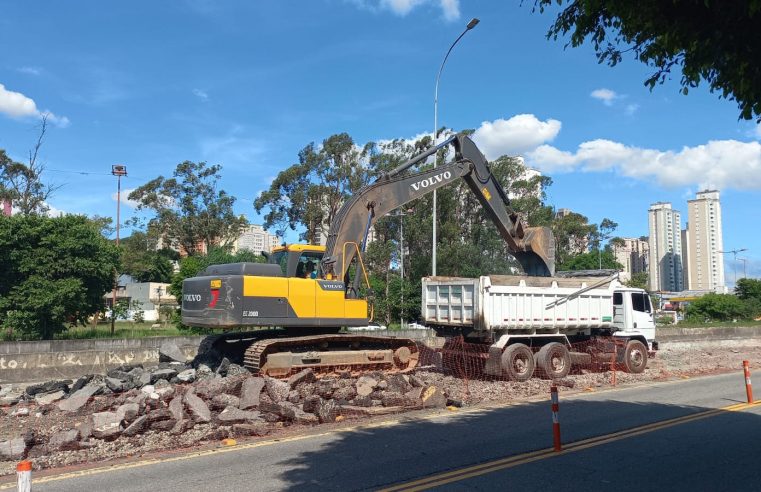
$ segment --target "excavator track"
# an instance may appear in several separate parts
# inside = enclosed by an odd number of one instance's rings
[[[350,373],[354,375],[372,371],[377,371],[402,373],[410,371],[418,365],[419,355],[418,347],[413,340],[344,334],[331,334],[257,340],[249,346],[244,355],[244,366],[256,374],[280,378],[284,378],[307,368],[311,369],[319,376],[338,373]]]

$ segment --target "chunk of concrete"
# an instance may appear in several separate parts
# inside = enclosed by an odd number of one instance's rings
[[[260,413],[257,411],[251,411],[241,410],[233,406],[228,406],[223,411],[218,414],[217,418],[222,425],[227,425],[235,423],[241,423],[260,420]]]
[[[367,396],[371,394],[375,389],[378,385],[378,381],[376,379],[369,376],[362,376],[357,380],[356,387],[356,393],[361,396]]]
[[[119,406],[116,411],[117,417],[122,421],[131,422],[136,418],[139,413],[139,403],[126,403]]]
[[[213,397],[211,401],[210,407],[215,410],[221,410],[231,406],[238,408],[240,404],[240,399],[234,395],[222,394],[218,394]]]
[[[261,402],[259,408],[260,411],[275,414],[287,420],[292,420],[295,418],[298,407],[291,403],[286,401],[282,402],[275,402],[271,403],[267,402]]]
[[[316,414],[320,422],[323,423],[335,422],[336,419],[340,412],[340,408],[337,403],[333,400],[321,400],[319,404],[317,409]]]
[[[183,371],[179,372],[176,377],[180,382],[185,383],[191,383],[195,381],[196,375],[196,370],[191,368]]]
[[[0,457],[1,457],[7,460],[11,460],[23,458],[27,450],[27,444],[23,438],[15,438],[13,439],[4,441],[0,441]]]
[[[158,369],[151,372],[150,383],[155,384],[160,380],[164,380],[168,381],[169,380],[178,374],[176,370],[169,368],[165,369]]]
[[[244,380],[241,389],[241,393],[239,405],[240,409],[245,410],[251,408],[255,408],[259,406],[261,392],[265,385],[264,379],[260,377],[251,377]]]
[[[287,382],[286,382],[269,377],[265,377],[265,384],[266,392],[273,402],[279,402],[286,401],[288,397],[291,388]]]
[[[65,392],[69,391],[69,385],[73,382],[70,380],[56,380],[52,381],[48,381],[44,383],[36,384],[26,387],[25,391],[28,396],[34,396],[38,394],[53,393],[61,390]]]
[[[183,410],[182,397],[180,396],[175,396],[171,401],[168,408],[172,415],[172,418],[178,421],[183,420],[185,415]]]
[[[51,451],[74,450],[78,449],[79,430],[74,429],[57,432],[52,434],[48,442],[48,446]]]
[[[143,415],[144,416],[137,417],[122,433],[122,435],[127,436],[133,436],[141,433],[145,431],[147,424],[147,416]]]
[[[101,390],[101,384],[87,384],[87,385],[75,393],[69,396],[69,398],[58,402],[58,407],[60,410],[72,413],[79,411],[89,400],[94,395]]]
[[[53,393],[39,394],[35,395],[35,400],[37,404],[42,406],[51,404],[60,400],[65,396],[65,392],[63,390],[59,390]]]
[[[287,382],[290,388],[295,388],[298,384],[303,383],[308,383],[312,382],[316,380],[313,370],[311,368],[307,368],[293,375],[288,378]]]
[[[234,434],[240,436],[263,436],[268,434],[270,430],[270,426],[265,423],[245,423],[241,424],[233,424],[232,429]]]
[[[94,438],[107,440],[114,439],[121,434],[123,429],[119,423],[111,423],[100,427],[94,427],[92,434]]]
[[[421,401],[424,408],[444,408],[447,404],[447,398],[441,389],[432,385],[425,388],[421,396]]]
[[[162,343],[159,349],[159,362],[177,362],[184,363],[187,361],[187,357],[185,355],[179,347],[174,341],[168,340]]]
[[[198,422],[209,422],[211,419],[211,414],[210,410],[204,401],[198,396],[191,391],[185,394],[184,401],[186,406],[193,419]]]

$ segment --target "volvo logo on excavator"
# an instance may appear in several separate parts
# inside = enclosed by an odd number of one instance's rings
[[[441,182],[446,179],[446,180],[450,179],[452,175],[450,171],[446,171],[425,179],[424,179],[410,185],[415,192],[422,188],[424,189]]]
[[[202,300],[202,296],[199,294],[184,294],[183,297],[183,301],[192,302],[198,302]]]

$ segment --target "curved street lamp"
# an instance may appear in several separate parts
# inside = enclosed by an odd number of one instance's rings
[[[478,18],[473,18],[466,26],[465,30],[459,35],[449,48],[442,62],[436,78],[434,100],[434,120],[433,137],[432,141],[434,146],[436,146],[438,125],[437,119],[438,115],[438,90],[440,78],[445,64],[453,48],[468,31],[472,29],[480,22]],[[437,227],[436,223],[437,213],[437,190],[433,190],[433,207],[432,260],[432,275],[436,277],[436,267],[437,259],[436,255],[437,235]],[[437,165],[437,159],[434,153],[434,169]]]

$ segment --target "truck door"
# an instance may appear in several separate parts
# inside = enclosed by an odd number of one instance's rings
[[[622,292],[614,292],[613,297],[613,324],[617,327],[622,330],[626,330],[626,321],[625,314],[624,297]]]
[[[633,320],[633,328],[640,330],[644,330],[652,326],[653,326],[653,313],[649,297],[647,293],[631,292]]]

